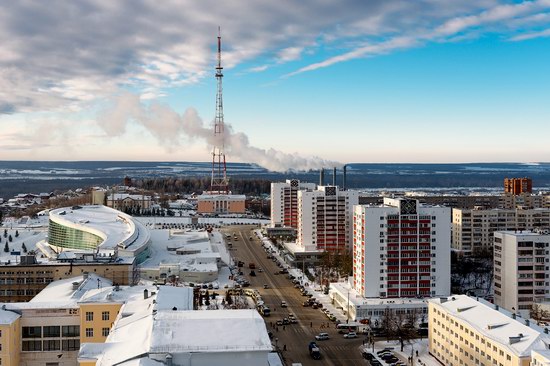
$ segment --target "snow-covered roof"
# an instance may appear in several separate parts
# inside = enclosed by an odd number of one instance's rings
[[[199,201],[200,200],[216,200],[221,201],[219,200],[228,201],[243,201],[246,199],[246,195],[226,194],[215,194],[203,193],[197,197]]]
[[[330,288],[338,292],[345,297],[346,297],[349,290],[349,301],[355,306],[365,306],[369,307],[386,306],[405,307],[409,306],[414,307],[418,307],[427,306],[426,300],[422,298],[366,298],[362,296],[346,282],[339,282],[337,283],[330,283]]]
[[[160,312],[155,316],[151,341],[150,352],[184,352],[220,352],[243,351],[272,351],[272,346],[266,328],[265,322],[256,310],[208,310],[204,311],[170,311]],[[194,331],[200,329],[200,332]]]
[[[50,211],[49,216],[50,220],[60,225],[91,233],[102,238],[103,242],[99,244],[99,248],[107,250],[115,248],[120,245],[125,248],[132,247],[138,248],[146,245],[150,238],[149,232],[144,225],[130,216],[119,211],[102,205],[85,205],[87,206],[66,207]]]
[[[121,200],[128,199],[140,201],[145,200],[151,200],[151,196],[134,194],[120,193],[114,193],[110,195],[109,195],[108,199],[111,200]]]
[[[7,325],[11,324],[19,318],[20,318],[20,315],[12,311],[1,309],[0,310],[0,325]]]
[[[538,350],[547,349],[550,342],[550,335],[544,333],[543,329],[535,325],[532,319],[529,326],[525,324],[525,320],[521,318],[513,319],[510,312],[501,309],[497,310],[489,303],[483,300],[477,300],[465,295],[455,295],[446,299],[445,297],[443,303],[440,298],[430,299],[429,302],[444,310],[459,320],[467,324],[472,328],[476,330],[487,338],[497,342],[508,349],[519,357],[525,357],[530,356],[532,350]],[[510,342],[510,337],[516,337],[522,335],[516,343]]]
[[[112,282],[106,278],[100,277],[94,274],[84,274],[80,276],[55,281],[50,283],[31,300],[30,303],[42,303],[63,302],[68,303],[73,302],[76,304],[85,294],[89,290],[112,286]]]

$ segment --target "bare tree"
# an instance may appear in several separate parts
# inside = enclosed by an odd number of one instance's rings
[[[530,317],[538,322],[543,321],[550,319],[550,312],[542,308],[542,306],[538,304],[534,303],[531,307],[530,312]]]
[[[407,313],[388,308],[386,308],[381,319],[381,324],[387,335],[387,339],[398,339],[400,343],[401,353],[404,349],[405,343],[410,343],[410,340],[418,337],[418,333],[416,329],[416,325],[419,319],[419,313],[416,311],[411,311]]]

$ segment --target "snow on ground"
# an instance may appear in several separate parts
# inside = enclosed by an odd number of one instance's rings
[[[27,251],[36,250],[37,246],[37,243],[46,238],[47,232],[47,227],[43,228],[39,227],[35,228],[19,228],[17,229],[4,226],[0,230],[0,262],[5,263],[9,261],[13,263],[19,260],[19,255],[12,255],[11,252],[19,252],[21,256],[26,254],[22,247],[24,242]],[[4,230],[7,230],[7,236],[4,238]],[[8,252],[5,252],[6,247],[5,246],[8,242]],[[11,243],[9,239],[10,234],[12,238]],[[16,238],[16,230],[19,234]],[[42,258],[38,258],[39,262]]]
[[[400,350],[400,344],[398,340],[384,341],[376,341],[374,347],[374,353],[375,353],[385,348],[392,348],[395,355],[403,361],[407,362],[412,353],[413,356],[414,366],[441,366],[437,359],[429,354],[428,349],[428,338],[419,339],[411,340],[411,344],[406,344],[402,353]],[[362,349],[367,352],[373,353],[373,349],[372,346],[366,346]]]

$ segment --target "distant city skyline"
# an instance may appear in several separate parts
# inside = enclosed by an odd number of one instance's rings
[[[216,82],[214,76],[217,27],[221,27],[224,74],[224,107],[226,124],[231,126],[226,153],[229,161],[255,163],[272,170],[328,168],[338,162],[550,162],[550,151],[545,136],[550,135],[550,0],[528,1],[475,0],[430,2],[390,1],[294,1],[232,3],[179,1],[159,5],[150,1],[115,2],[103,1],[5,3],[0,18],[0,160],[78,160],[209,161],[213,134],[209,129],[215,113]]]

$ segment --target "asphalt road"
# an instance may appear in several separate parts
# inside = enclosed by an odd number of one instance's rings
[[[333,366],[366,365],[366,361],[361,358],[360,348],[365,338],[361,335],[355,339],[345,339],[342,334],[338,334],[335,323],[329,321],[322,311],[308,307],[303,307],[302,303],[308,298],[301,295],[300,291],[296,289],[286,274],[274,274],[280,270],[275,262],[267,258],[267,254],[253,231],[258,226],[242,226],[226,227],[221,229],[222,234],[231,234],[232,254],[236,264],[239,259],[245,263],[242,271],[251,284],[250,288],[255,288],[259,290],[266,305],[270,307],[272,312],[271,316],[265,318],[267,328],[274,333],[273,344],[278,347],[281,351],[285,364],[300,363],[305,366],[310,365],[328,365]],[[322,356],[321,360],[314,360],[309,356],[308,345],[319,332],[326,332],[330,335],[330,340],[317,341]],[[289,313],[294,313],[299,323],[275,327],[275,321],[287,317]],[[251,261],[256,264],[255,277],[249,276],[250,270],[248,266]],[[284,300],[288,304],[288,308],[282,308],[280,303]],[[264,284],[268,284],[268,289],[264,289]],[[262,273],[258,268],[264,269]],[[236,234],[237,240],[233,239]]]

